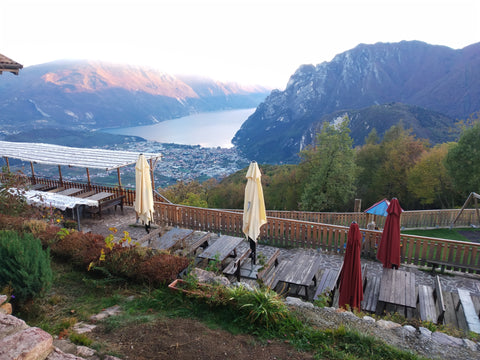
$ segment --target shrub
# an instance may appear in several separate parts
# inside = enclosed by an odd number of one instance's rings
[[[17,233],[13,231],[0,231],[0,288],[9,285],[13,288],[13,293],[17,302],[23,303],[40,295],[50,288],[53,277],[50,262],[50,257],[49,250],[44,251],[39,240],[35,238],[30,234],[25,234],[21,236]]]
[[[168,283],[176,279],[179,273],[188,267],[190,261],[188,258],[164,253],[158,253],[153,255],[141,262],[138,271],[138,275],[142,280],[150,282],[154,285],[159,285]]]
[[[102,235],[65,230],[61,231],[57,227],[57,234],[59,238],[51,244],[51,248],[52,254],[67,261],[71,261],[73,264],[87,268],[90,263],[98,259],[104,246],[104,238]]]

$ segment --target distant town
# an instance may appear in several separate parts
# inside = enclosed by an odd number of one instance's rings
[[[188,182],[194,180],[201,182],[211,178],[219,180],[247,166],[249,162],[246,158],[240,156],[234,148],[204,148],[197,145],[189,145],[169,144],[143,140],[113,145],[103,146],[102,149],[117,150],[137,152],[162,153],[162,159],[155,164],[154,171],[154,184],[156,188],[163,188],[181,181]],[[118,176],[117,171],[107,171],[96,169],[90,169],[90,176],[92,183],[118,186]],[[69,168],[65,166],[61,168],[63,180],[79,182],[87,182],[86,170],[78,168]],[[135,188],[135,166],[121,167],[121,183],[124,188]],[[59,177],[58,166],[35,164],[35,175],[54,179]],[[12,160],[10,168],[14,171],[20,170],[27,175],[31,175],[30,164]]]

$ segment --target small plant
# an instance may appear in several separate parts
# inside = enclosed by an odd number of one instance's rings
[[[87,335],[83,334],[77,334],[79,333],[72,332],[69,337],[70,340],[75,344],[88,347],[92,344],[93,340],[88,337]]]
[[[322,308],[325,307],[330,306],[331,302],[332,303],[331,293],[328,288],[327,290],[320,294],[314,302],[313,302],[315,306]]]
[[[286,318],[288,314],[288,309],[283,300],[277,293],[269,289],[255,288],[252,292],[240,286],[235,288],[227,288],[232,299],[236,301],[240,310],[244,312],[246,319],[255,325],[262,326],[268,329],[277,325],[278,323]]]
[[[208,265],[205,268],[206,271],[210,271],[215,273],[219,273],[220,269],[220,259],[219,261],[220,254],[218,253],[216,253],[213,260],[209,261]]]

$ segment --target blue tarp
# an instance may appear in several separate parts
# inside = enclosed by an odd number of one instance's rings
[[[390,203],[387,199],[384,199],[374,204],[370,207],[364,211],[366,213],[383,216],[387,217],[387,209]]]

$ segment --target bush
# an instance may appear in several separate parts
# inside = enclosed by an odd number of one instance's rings
[[[187,257],[182,257],[165,253],[157,253],[144,260],[140,265],[138,271],[138,275],[142,280],[150,282],[153,285],[160,285],[169,283],[176,279],[179,273],[188,267],[190,261]]]
[[[0,288],[9,285],[12,287],[15,300],[20,303],[24,303],[29,300],[41,295],[50,288],[53,277],[50,262],[50,255],[49,250],[44,251],[40,241],[29,234],[20,235],[13,231],[0,231]]]
[[[90,263],[95,261],[99,258],[101,251],[105,245],[103,236],[96,234],[65,230],[59,233],[60,228],[56,228],[58,237],[58,239],[54,239],[50,244],[52,253],[55,256],[64,260],[70,261],[74,264],[85,268],[86,269]],[[48,244],[48,240],[43,242],[45,246]]]

